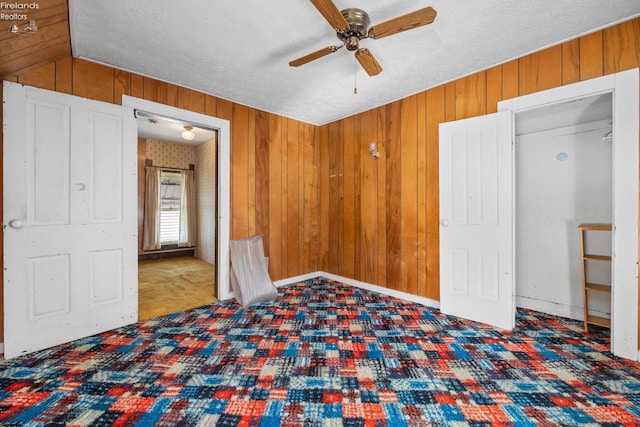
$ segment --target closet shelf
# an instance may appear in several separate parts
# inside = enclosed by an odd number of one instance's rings
[[[611,328],[611,320],[600,316],[592,315],[588,313],[588,295],[587,291],[596,291],[611,294],[612,290],[612,285],[592,283],[587,281],[587,261],[612,262],[612,256],[608,255],[590,254],[585,254],[585,233],[591,231],[606,231],[610,232],[613,226],[609,224],[582,224],[578,226],[580,234],[580,240],[582,264],[582,283],[584,315],[584,330],[588,333],[588,324]]]
[[[607,261],[611,262],[612,257],[607,255],[599,255],[589,254],[585,254],[584,257],[584,259],[590,260]]]
[[[611,320],[607,318],[602,317],[593,315],[588,315],[587,322],[589,324],[609,328],[611,327]]]
[[[589,290],[612,293],[611,292],[611,286],[609,285],[598,284],[592,283],[585,283],[585,288]]]

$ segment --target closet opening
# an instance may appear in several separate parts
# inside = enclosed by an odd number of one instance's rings
[[[589,316],[611,320],[611,293],[612,271],[610,262],[585,262],[589,281],[606,287],[599,287],[599,291],[588,290],[585,300],[583,289],[580,225],[588,224],[612,225],[613,220],[613,174],[612,93],[608,92],[515,114],[515,202],[516,306],[582,321],[585,305],[587,301]],[[612,255],[612,232],[585,234],[590,253]],[[601,329],[601,333],[608,333],[608,329]]]

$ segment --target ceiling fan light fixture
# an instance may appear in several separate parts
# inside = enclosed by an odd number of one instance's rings
[[[338,38],[348,50],[354,52],[357,60],[370,77],[381,73],[382,68],[373,55],[368,49],[359,47],[359,41],[367,38],[374,39],[385,37],[429,24],[434,21],[437,13],[432,7],[426,7],[369,27],[370,22],[369,15],[364,10],[356,8],[338,9],[332,0],[310,0],[313,5],[333,28]],[[330,46],[289,62],[290,66],[297,67],[325,56],[336,51],[339,47]],[[356,88],[353,93],[358,93]]]
[[[181,134],[182,138],[189,141],[194,139],[195,137],[195,133],[192,131],[193,127],[191,126],[184,126],[184,130]]]
[[[359,46],[359,37],[352,35],[347,38],[345,42],[347,50],[352,51],[357,50]]]

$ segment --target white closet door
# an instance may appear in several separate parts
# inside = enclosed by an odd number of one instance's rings
[[[512,131],[511,113],[503,112],[440,125],[440,277],[440,294],[441,312],[448,314],[488,324],[505,329],[512,329],[515,324],[515,281],[513,271],[513,259],[512,236],[513,229]]]

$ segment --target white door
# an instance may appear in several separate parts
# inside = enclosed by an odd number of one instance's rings
[[[439,189],[440,205],[440,308],[443,313],[460,317],[506,329],[512,329],[515,324],[515,284],[512,240],[513,224],[512,120],[509,111],[441,124],[439,149],[440,185]]]
[[[137,310],[136,137],[137,129],[132,110],[123,107],[5,82],[4,91],[4,193],[3,225],[4,231],[4,335],[5,359],[133,323],[137,320]]]

